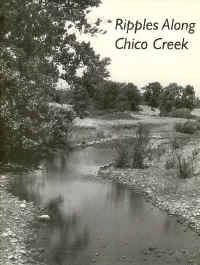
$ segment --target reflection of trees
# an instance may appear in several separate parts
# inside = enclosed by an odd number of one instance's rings
[[[21,176],[16,176],[14,177],[10,186],[10,191],[14,194],[20,198],[20,200],[33,201],[37,203],[39,203],[41,198],[39,190],[40,190],[40,186],[43,185],[37,178],[30,174],[22,174],[21,172]]]
[[[119,204],[119,203],[124,201],[126,194],[126,190],[125,186],[121,185],[123,184],[117,183],[112,183],[111,190],[109,194],[108,195],[108,199],[115,203],[116,205]]]
[[[111,190],[107,196],[107,198],[113,202],[117,205],[126,201],[126,202],[129,206],[132,214],[135,215],[139,213],[143,212],[144,208],[144,200],[140,193],[134,191],[134,190],[129,189],[125,186],[119,183],[112,183]]]
[[[176,218],[169,217],[171,216],[166,215],[165,218],[163,228],[164,226],[164,232],[168,234],[169,234],[169,233],[173,235],[173,234],[177,234],[178,237],[178,235],[179,230],[176,228],[178,228],[178,224],[175,219]]]
[[[49,238],[46,248],[48,249],[48,264],[57,265],[63,264],[66,262],[77,257],[80,253],[82,251],[88,246],[89,242],[89,234],[87,229],[81,226],[80,217],[74,212],[73,215],[66,217],[62,214],[61,207],[63,201],[63,197],[59,196],[48,203],[47,207],[49,214],[51,217],[51,221],[49,225],[49,231],[50,229]]]
[[[65,151],[61,151],[54,154],[49,155],[47,160],[46,161],[46,169],[48,173],[48,176],[53,178],[54,176],[55,178],[55,173],[60,175],[61,176],[65,175],[65,174],[67,170],[68,163],[67,162],[69,159],[70,152],[69,151],[63,152]]]
[[[139,214],[143,213],[144,209],[144,200],[141,194],[139,194],[139,193],[129,189],[130,190],[127,190],[129,205],[131,212],[131,214],[135,216]]]

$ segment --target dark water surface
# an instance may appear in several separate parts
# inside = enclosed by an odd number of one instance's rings
[[[129,189],[122,185],[112,183],[93,177],[101,164],[111,161],[112,155],[112,151],[108,149],[98,149],[90,147],[86,149],[72,153],[69,155],[59,154],[44,162],[41,166],[44,170],[36,170],[17,177],[15,185],[17,195],[23,199],[29,200],[33,200],[40,205],[48,208],[51,218],[51,222],[41,227],[41,238],[38,236],[38,244],[45,249],[45,254],[50,265],[83,265],[96,264],[100,265],[123,264],[165,264],[162,260],[158,259],[154,261],[148,262],[148,258],[144,258],[144,250],[150,248],[158,248],[168,252],[186,248],[191,249],[200,245],[200,240],[195,234],[189,231],[184,231],[184,228],[176,222],[175,218],[171,217],[154,207],[149,203],[136,191]],[[46,232],[46,241],[42,240],[42,238]]]

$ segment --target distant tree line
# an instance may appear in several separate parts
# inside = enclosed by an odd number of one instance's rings
[[[155,83],[150,83],[146,86],[143,89],[144,93],[143,94],[144,100],[147,104],[153,108],[159,108],[161,113],[162,114],[166,114],[171,112],[177,109],[181,109],[185,108],[191,111],[196,106],[197,100],[195,96],[195,92],[194,87],[190,85],[186,85],[185,87],[177,84],[178,83],[172,83],[165,87],[162,87],[160,83],[158,82],[153,82]]]
[[[194,87],[190,85],[182,86],[175,83],[172,83],[165,87],[164,87],[158,82],[152,82],[145,86],[140,90],[137,86],[132,83],[126,83],[113,81],[105,79],[98,80],[94,78],[94,82],[88,81],[83,78],[78,87],[71,92],[71,104],[74,105],[74,108],[77,113],[84,113],[91,105],[95,108],[100,110],[127,111],[135,111],[139,110],[139,104],[145,104],[153,108],[159,108],[161,115],[166,115],[175,110],[184,108],[190,111],[199,104],[199,99],[195,97],[195,92]]]

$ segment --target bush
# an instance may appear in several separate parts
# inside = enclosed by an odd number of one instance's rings
[[[169,156],[167,160],[166,159],[165,168],[168,169],[175,169],[177,173],[177,177],[185,179],[185,178],[189,178],[194,176],[194,171],[195,160],[196,158],[199,154],[200,149],[197,148],[192,151],[191,154],[187,155],[189,154],[184,153],[183,148],[182,150],[183,143],[181,143],[180,139],[176,138],[172,138],[170,143],[171,151],[170,153],[169,151]]]
[[[191,158],[187,158],[187,160],[184,156],[183,158],[180,154],[178,155],[177,156],[177,163],[178,177],[181,178],[189,178],[193,176],[193,160],[191,156]]]
[[[174,158],[175,157],[170,157],[166,160],[165,167],[167,170],[170,169],[177,167],[176,166],[176,162]]]
[[[199,128],[199,126],[198,122],[194,121],[187,121],[184,123],[176,123],[175,126],[175,130],[178,132],[190,134],[194,134]]]
[[[130,146],[126,143],[120,142],[116,145],[115,149],[117,154],[115,158],[115,164],[114,162],[115,167],[120,168],[124,168],[129,167],[130,153]]]
[[[172,111],[167,115],[173,117],[181,118],[190,119],[195,117],[191,114],[191,110],[186,108],[179,108],[181,109],[176,109]]]
[[[120,143],[116,148],[117,154],[115,161],[115,166],[123,168],[127,167],[136,168],[145,168],[144,160],[148,155],[149,151],[148,148],[148,144],[150,139],[149,134],[149,130],[145,125],[141,124],[140,123],[136,131],[136,136],[133,143],[131,144],[124,143]]]

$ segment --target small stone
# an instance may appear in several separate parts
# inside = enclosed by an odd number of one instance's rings
[[[7,257],[9,258],[7,259],[11,260],[15,260],[15,256],[11,255]]]
[[[20,250],[19,252],[24,255],[26,255],[26,251],[24,250]]]
[[[13,238],[9,241],[11,241],[11,243],[17,243],[19,241],[17,239]]]
[[[20,208],[24,209],[25,207],[26,209],[26,204],[25,203],[21,203],[20,206]]]
[[[49,221],[50,220],[50,216],[48,215],[42,215],[38,216],[38,219],[41,221]]]
[[[5,238],[6,237],[8,237],[8,233],[4,232],[0,235]]]

